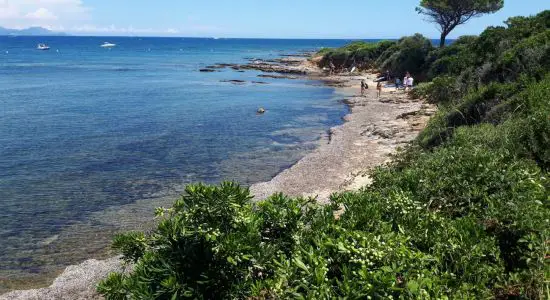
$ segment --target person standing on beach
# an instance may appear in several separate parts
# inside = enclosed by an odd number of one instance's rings
[[[368,84],[364,81],[366,80],[361,80],[361,96],[363,96],[365,92],[366,89],[368,89]]]
[[[409,76],[410,78],[410,73],[408,72],[406,72],[406,74],[403,80],[404,90],[407,91],[407,86]]]
[[[409,90],[408,91],[412,90],[414,82],[414,78],[409,74],[408,78],[407,76],[407,81],[405,82],[406,88],[405,86],[405,90]]]
[[[382,89],[382,83],[379,81],[377,84],[377,93],[378,99],[381,95]]]
[[[332,60],[332,58],[329,63],[330,73],[330,75],[333,75],[335,71],[335,66]]]
[[[401,84],[401,80],[398,78],[397,79],[396,77],[395,82],[396,91],[398,91]]]

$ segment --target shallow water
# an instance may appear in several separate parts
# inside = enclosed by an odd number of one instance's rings
[[[154,206],[170,204],[186,183],[197,182],[217,183],[223,180],[236,180],[246,185],[269,179],[316,147],[316,141],[331,127],[339,123],[347,108],[336,101],[333,89],[309,84],[304,80],[258,78],[256,70],[241,73],[228,69],[213,73],[200,73],[197,69],[215,63],[243,63],[248,58],[275,58],[282,54],[346,44],[345,40],[291,40],[124,38],[109,38],[117,47],[110,50],[98,47],[106,38],[79,37],[0,37],[0,292],[19,282],[35,283],[71,264],[103,254],[114,231],[144,227],[149,222]],[[48,43],[53,50],[39,51],[34,49],[38,42]],[[245,79],[246,84],[237,86],[220,80]],[[259,106],[267,108],[267,113],[258,117],[255,112]],[[252,84],[259,79],[270,84]]]

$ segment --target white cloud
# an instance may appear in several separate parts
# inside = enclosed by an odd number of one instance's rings
[[[122,35],[167,35],[167,36],[179,34],[181,31],[177,29],[173,28],[169,28],[163,29],[153,28],[128,26],[122,27],[112,24],[108,26],[99,26],[87,24],[88,25],[84,25],[76,26],[66,29],[70,32],[77,34],[87,34]]]
[[[40,20],[47,20],[49,21],[58,19],[58,17],[46,8],[40,8],[35,11],[27,14],[26,13],[25,18],[29,19]]]
[[[71,33],[79,35],[149,35],[172,36],[180,35],[191,36],[201,36],[217,34],[219,32],[223,32],[226,28],[202,24],[199,17],[190,15],[192,16],[183,17],[183,22],[177,25],[169,25],[164,28],[160,27],[151,28],[143,25],[136,27],[127,24],[107,25],[94,24],[94,20],[92,20],[92,8],[87,4],[92,3],[92,0],[0,0],[0,26],[9,28],[20,29],[35,26],[40,26],[55,31]]]
[[[60,27],[68,27],[73,26],[84,20],[90,20],[90,8],[85,5],[82,0],[0,0],[0,26],[12,28],[22,28],[32,26],[41,26],[49,28]]]

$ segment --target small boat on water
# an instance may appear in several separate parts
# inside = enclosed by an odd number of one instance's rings
[[[99,47],[107,48],[111,48],[116,46],[117,45],[112,43],[106,42],[105,42]]]
[[[37,45],[37,50],[50,50],[50,47],[48,45],[41,43]]]

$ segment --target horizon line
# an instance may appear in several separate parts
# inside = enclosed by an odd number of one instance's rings
[[[373,37],[369,38],[348,38],[350,37],[332,38],[296,37],[232,37],[196,36],[167,36],[157,35],[159,36],[151,35],[85,35],[65,33],[61,33],[59,34],[34,35],[0,34],[0,36],[7,37],[90,37],[97,38],[101,37],[108,38],[153,38],[196,39],[230,40],[231,39],[252,39],[283,40],[359,40],[393,40],[395,41],[411,35],[405,35],[398,38],[394,37],[376,38]],[[440,38],[426,37],[431,40],[440,40]],[[459,37],[454,37],[452,38],[448,38],[448,40],[455,40]],[[474,35],[464,35],[467,36],[476,36]]]

